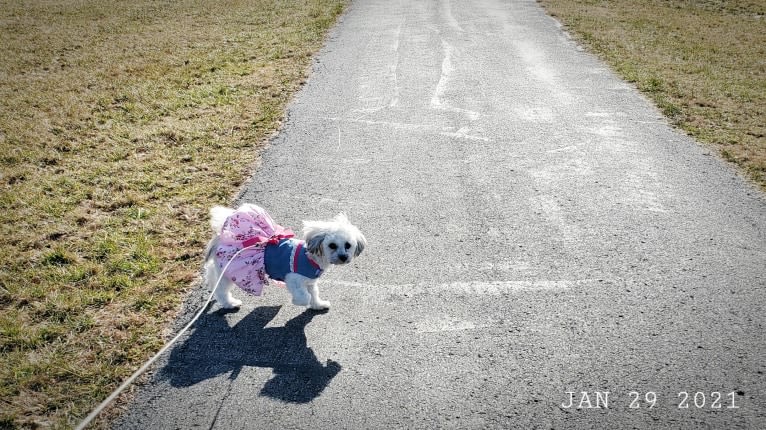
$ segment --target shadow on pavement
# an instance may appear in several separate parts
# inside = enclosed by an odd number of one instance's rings
[[[307,346],[305,328],[320,312],[307,310],[286,323],[284,327],[265,327],[279,312],[280,306],[256,308],[231,328],[223,315],[232,312],[223,310],[203,315],[195,325],[195,330],[189,338],[172,351],[168,363],[160,372],[159,377],[169,381],[173,387],[186,387],[226,373],[231,373],[230,378],[235,380],[244,366],[271,368],[274,374],[261,390],[261,395],[292,403],[306,403],[319,396],[341,369],[340,364],[329,359],[326,364],[320,363],[312,349]]]

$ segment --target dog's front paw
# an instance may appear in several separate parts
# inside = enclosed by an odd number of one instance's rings
[[[322,300],[317,300],[316,302],[312,303],[311,302],[310,308],[313,310],[328,310],[332,304],[328,301]]]
[[[224,309],[233,309],[240,308],[242,304],[242,301],[237,299],[231,298],[225,300],[219,301],[219,305]]]

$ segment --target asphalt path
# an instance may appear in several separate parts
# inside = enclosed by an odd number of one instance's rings
[[[271,286],[264,298],[248,298],[239,312],[223,312],[215,304],[161,363],[115,427],[119,429],[462,428],[766,428],[766,198],[707,148],[674,129],[644,97],[580,47],[532,0],[422,1],[354,0],[314,62],[312,76],[290,106],[283,129],[263,152],[261,162],[240,201],[260,203],[282,224],[298,229],[302,219],[326,218],[344,210],[366,235],[370,246],[351,266],[331,268],[321,279],[322,296],[334,304],[328,313],[316,313],[291,305],[286,291]],[[206,292],[201,289],[189,301],[188,320]]]

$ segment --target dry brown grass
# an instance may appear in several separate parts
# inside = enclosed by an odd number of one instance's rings
[[[601,56],[621,75],[653,99],[669,118],[697,139],[717,148],[725,159],[735,163],[752,179],[766,189],[766,3],[762,0],[651,0],[638,2],[634,0],[540,0],[550,13],[565,24],[575,37]]]
[[[310,57],[345,4],[345,0],[167,1],[114,2],[99,0],[68,2],[48,0],[0,1],[0,203],[2,207],[0,265],[0,427],[69,427],[79,420],[162,343],[162,330],[176,313],[181,299],[196,277],[207,234],[206,209],[213,204],[228,203],[255,163],[257,146],[278,127],[286,103],[305,77]]]

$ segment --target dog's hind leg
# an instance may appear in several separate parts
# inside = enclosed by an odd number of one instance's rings
[[[230,280],[221,274],[215,260],[215,251],[218,247],[219,243],[219,239],[216,235],[208,244],[205,254],[205,264],[204,268],[205,276],[205,281],[209,288],[214,291],[214,297],[221,307],[227,309],[237,308],[241,306],[242,302],[234,298],[231,293],[233,285]]]
[[[231,309],[240,307],[243,303],[239,300],[234,298],[231,292],[233,285],[231,281],[224,276],[220,276],[220,272],[214,261],[211,259],[207,261],[205,269],[206,275],[206,281],[209,288],[214,290],[214,297],[220,306],[225,309]],[[220,277],[220,283],[218,281]]]

